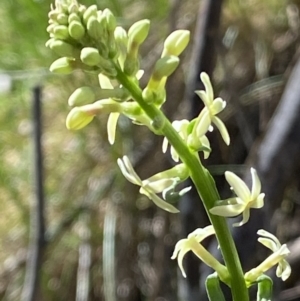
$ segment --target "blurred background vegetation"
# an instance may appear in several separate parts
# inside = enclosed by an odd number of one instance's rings
[[[187,261],[188,281],[183,280],[170,258],[176,241],[190,231],[208,223],[198,200],[193,194],[178,203],[182,213],[175,216],[163,212],[137,193],[137,189],[123,179],[116,165],[116,159],[125,154],[131,155],[142,179],[172,164],[170,158],[161,156],[161,138],[152,137],[144,128],[133,126],[125,119],[120,119],[116,144],[112,147],[107,143],[106,126],[107,116],[101,116],[81,132],[69,132],[65,127],[65,119],[68,112],[67,98],[76,88],[96,79],[77,71],[69,76],[56,76],[49,73],[48,67],[56,57],[45,46],[48,36],[46,32],[50,0],[2,0],[0,8],[0,159],[0,185],[1,207],[0,232],[0,299],[5,301],[26,300],[22,294],[26,272],[26,260],[30,251],[33,211],[36,202],[33,163],[35,154],[33,149],[32,90],[34,86],[42,86],[42,134],[44,166],[45,216],[46,225],[44,253],[40,267],[38,297],[33,300],[48,301],[126,300],[135,301],[204,300],[202,287],[204,271],[199,262],[190,257]],[[299,57],[300,0],[243,0],[212,1],[144,0],[81,0],[84,5],[96,4],[101,8],[109,7],[123,26],[128,28],[134,21],[144,18],[151,19],[151,34],[142,49],[144,70],[147,74],[161,51],[163,40],[172,29],[181,28],[191,29],[193,38],[182,60],[182,65],[170,80],[168,87],[169,100],[164,109],[171,120],[196,115],[201,102],[194,99],[192,91],[199,88],[197,67],[211,74],[217,92],[228,101],[228,109],[223,116],[232,138],[231,147],[224,147],[218,134],[211,133],[213,152],[207,164],[215,175],[222,195],[229,193],[221,175],[227,169],[235,170],[242,176],[251,164],[261,171],[263,184],[268,185],[271,173],[279,176],[278,185],[271,184],[270,189],[279,200],[268,199],[264,216],[256,216],[284,241],[289,241],[292,248],[300,253],[297,242],[300,233],[299,214],[300,195],[299,167],[300,137],[294,134],[289,136],[292,146],[285,141],[274,142],[273,150],[278,145],[278,154],[288,158],[284,169],[278,167],[276,157],[264,170],[261,155],[274,141],[263,144],[272,126],[276,110],[284,99],[283,93]],[[295,270],[287,283],[276,286],[275,300],[300,300],[299,285],[299,258],[295,255],[291,260]],[[260,261],[262,249],[254,248],[240,251],[246,266]],[[236,235],[241,245],[251,237],[256,241],[255,226],[250,229],[242,230]],[[218,13],[214,12],[213,1],[219,5],[220,17],[216,20]],[[210,53],[209,59],[200,56],[204,49]],[[291,125],[292,130],[299,126],[300,120]]]

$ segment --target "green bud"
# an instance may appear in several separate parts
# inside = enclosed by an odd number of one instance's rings
[[[68,18],[68,21],[69,25],[72,21],[76,21],[81,23],[81,19],[79,15],[75,13],[71,13]]]
[[[118,59],[119,63],[121,67],[123,67],[127,53],[127,47],[128,39],[126,31],[120,26],[117,26],[114,32],[114,37],[116,44],[118,54],[119,52]]]
[[[87,109],[84,108],[91,105],[86,105],[88,106],[80,107],[76,107],[71,110],[68,115],[66,121],[66,125],[67,129],[72,130],[78,130],[88,125],[93,119],[95,115],[95,114],[92,113]]]
[[[90,17],[87,23],[87,31],[90,37],[96,40],[100,40],[102,37],[103,33],[103,29],[100,24],[96,17],[92,16],[93,17]]]
[[[55,37],[55,38],[63,40],[69,38],[69,36],[68,27],[64,25],[58,25],[54,27],[53,33]]]
[[[59,74],[69,74],[74,70],[76,66],[75,63],[75,59],[70,57],[63,57],[56,60],[51,64],[50,69],[51,72]]]
[[[184,50],[187,46],[189,42],[190,36],[190,32],[187,30],[177,30],[173,32],[166,38],[166,39],[164,43],[164,48],[163,50],[162,57],[166,57],[164,56],[169,55],[179,56]]]
[[[150,21],[146,19],[145,20],[141,20],[133,24],[130,28],[128,32],[128,35],[130,43],[139,45],[142,44],[148,35],[150,27]]]
[[[158,60],[155,65],[153,74],[152,75],[152,79],[155,81],[160,81],[163,77],[167,77],[171,75],[179,65],[179,58],[176,56],[167,56]]]
[[[95,95],[92,88],[85,86],[83,87],[81,87],[75,90],[69,98],[68,102],[69,106],[77,106],[85,104],[93,103],[95,100]]]
[[[225,301],[225,298],[221,289],[220,284],[219,278],[216,272],[207,277],[206,280],[205,284],[208,297],[210,301]]]
[[[86,6],[82,5],[80,5],[78,11],[81,15],[82,17],[87,9]]]
[[[67,25],[68,23],[68,16],[66,14],[60,13],[59,15],[58,13],[57,20],[58,24],[63,25]]]
[[[78,13],[79,9],[79,7],[77,3],[73,3],[69,5],[68,8],[68,13],[70,14],[74,13]]]
[[[83,25],[80,22],[76,21],[72,21],[69,26],[68,28],[70,36],[74,39],[77,40],[79,40],[83,38],[85,34],[85,29]]]
[[[166,92],[164,88],[152,89],[147,86],[143,91],[142,94],[144,100],[148,103],[155,103],[156,105],[160,105],[164,103],[166,98]]]
[[[86,10],[83,15],[83,20],[86,25],[87,25],[88,21],[91,17],[93,17],[97,18],[97,5],[91,5],[93,6],[89,6]]]
[[[101,61],[101,57],[98,50],[95,48],[90,47],[86,47],[81,50],[80,58],[83,63],[89,66],[94,66],[98,65]]]
[[[72,57],[74,54],[74,50],[73,46],[63,41],[59,40],[53,40],[49,45],[50,49],[52,50],[58,55],[62,57]]]
[[[55,39],[54,38],[50,38],[45,44],[46,47],[50,47],[51,43],[53,43],[54,40],[55,42]]]
[[[49,33],[53,33],[54,32],[54,28],[58,25],[51,23],[53,24],[48,25],[47,29],[45,30]]]
[[[59,13],[57,11],[53,10],[51,10],[48,14],[48,16],[49,20],[56,21],[57,19],[57,17]]]
[[[116,26],[116,21],[115,17],[110,10],[106,8],[105,10],[104,8],[103,15],[105,16],[107,25],[107,29],[109,32],[113,32],[115,30]]]

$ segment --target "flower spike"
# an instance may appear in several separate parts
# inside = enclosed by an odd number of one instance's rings
[[[250,214],[250,208],[258,209],[263,207],[264,203],[264,198],[265,194],[261,192],[261,183],[258,177],[256,170],[253,168],[251,168],[252,182],[252,186],[251,193],[245,182],[233,173],[228,171],[225,174],[226,179],[234,191],[237,197],[222,201],[218,201],[218,204],[214,207],[209,210],[213,214],[226,217],[233,217],[243,213],[243,218],[241,222],[233,224],[234,227],[241,226],[247,222],[248,222]]]

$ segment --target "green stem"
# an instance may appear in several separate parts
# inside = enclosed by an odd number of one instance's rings
[[[199,159],[198,155],[193,154],[172,126],[170,122],[166,117],[161,110],[154,106],[145,102],[142,96],[142,92],[139,86],[134,83],[131,79],[120,70],[118,70],[117,80],[131,93],[134,100],[138,103],[148,116],[159,127],[159,131],[167,138],[169,142],[175,149],[182,161],[188,168],[190,172],[190,176],[195,185],[199,195],[204,203],[204,206],[211,222],[214,227],[226,266],[231,277],[231,288],[233,301],[248,301],[249,297],[240,262],[234,242],[225,218],[210,214],[209,210],[214,206],[215,201],[219,200],[220,198],[213,179],[209,172],[204,168]]]

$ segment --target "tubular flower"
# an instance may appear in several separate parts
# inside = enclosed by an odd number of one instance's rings
[[[280,278],[284,281],[290,276],[291,272],[291,268],[289,264],[285,259],[290,252],[285,243],[282,246],[278,239],[272,234],[264,230],[258,230],[258,234],[263,237],[258,238],[258,241],[268,248],[274,252],[258,266],[245,274],[245,280],[251,283],[255,282],[259,276],[261,276],[264,272],[268,270],[277,264],[278,264],[276,271],[276,276]]]
[[[212,268],[217,272],[221,279],[227,282],[226,279],[228,279],[228,273],[227,268],[223,265],[204,248],[201,244],[202,240],[215,233],[215,231],[212,225],[202,228],[197,229],[188,235],[187,239],[181,239],[176,245],[171,259],[176,259],[177,257],[178,265],[183,275],[186,279],[186,274],[183,265],[183,259],[186,254],[191,251],[206,264]]]
[[[124,156],[123,159],[118,159],[118,164],[123,174],[128,181],[136,185],[140,186],[139,192],[145,195],[155,203],[159,207],[169,212],[173,213],[177,213],[180,211],[172,205],[168,203],[156,194],[161,192],[166,200],[168,196],[174,196],[173,190],[178,183],[184,181],[188,176],[187,170],[184,164],[180,164],[170,169],[157,174],[143,181],[137,174],[134,169],[127,156]],[[185,188],[176,194],[181,196],[185,193],[190,190],[190,186],[189,188]]]
[[[233,217],[238,215],[242,213],[243,217],[242,222],[233,224],[233,226],[241,226],[246,223],[249,219],[250,213],[250,208],[258,209],[263,207],[264,203],[264,198],[265,194],[261,192],[261,183],[258,177],[256,170],[253,168],[251,168],[252,182],[252,186],[251,193],[244,181],[243,181],[237,176],[233,173],[228,171],[225,174],[226,179],[237,196],[237,197],[222,201],[218,201],[216,206],[210,209],[210,212],[213,214],[228,217]]]
[[[198,117],[194,130],[196,135],[200,137],[204,135],[208,130],[213,131],[212,123],[218,128],[223,139],[228,146],[230,143],[230,138],[227,130],[224,124],[219,117],[215,116],[218,114],[226,107],[226,101],[225,101],[219,97],[214,100],[214,94],[212,86],[209,77],[206,73],[202,72],[200,77],[205,87],[205,91],[201,90],[202,91],[196,91],[196,93],[202,100],[205,106]]]

